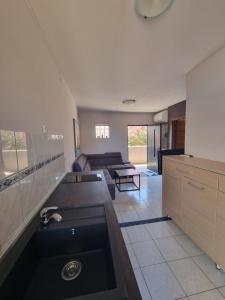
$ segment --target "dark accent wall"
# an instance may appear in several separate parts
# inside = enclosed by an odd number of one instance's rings
[[[170,150],[172,147],[172,120],[175,120],[181,118],[185,118],[186,114],[186,100],[180,102],[169,107],[168,108],[168,115],[169,133],[168,146]]]
[[[174,119],[180,118],[181,117],[185,117],[186,113],[186,101],[187,100],[183,101],[169,107],[168,110],[168,122],[170,122]]]

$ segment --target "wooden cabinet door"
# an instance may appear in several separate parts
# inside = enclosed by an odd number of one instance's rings
[[[177,224],[180,224],[181,222],[181,179],[174,176],[172,176],[164,174],[163,177],[163,207],[166,214],[170,216]]]
[[[212,256],[214,255],[214,237],[216,218],[216,203],[218,196],[217,190],[212,189],[200,183],[187,178],[182,178],[182,202],[183,224],[183,228],[186,233],[208,254]]]
[[[224,175],[220,175],[219,178],[219,190],[225,193],[225,176]]]
[[[217,204],[216,213],[216,217],[215,236],[215,259],[216,263],[222,266],[225,271],[225,193],[219,192]]]

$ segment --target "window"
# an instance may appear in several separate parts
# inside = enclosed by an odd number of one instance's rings
[[[106,139],[110,138],[110,132],[109,130],[110,128],[108,124],[97,124],[99,125],[95,125],[95,133],[97,140],[98,138],[102,139]]]

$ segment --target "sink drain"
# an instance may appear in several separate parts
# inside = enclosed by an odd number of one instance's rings
[[[76,278],[80,275],[82,269],[82,265],[80,261],[76,260],[72,260],[74,261],[70,261],[62,268],[61,275],[63,280],[68,281],[74,280]]]

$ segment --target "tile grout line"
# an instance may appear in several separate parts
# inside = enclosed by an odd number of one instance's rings
[[[172,267],[171,269],[168,262],[177,261],[178,261],[189,258],[189,260],[190,258],[193,262],[201,272],[202,274],[206,276],[206,277],[209,281],[214,287],[214,289],[209,289],[212,290],[217,289],[217,288],[213,282],[211,280],[200,267],[194,260],[193,257],[195,257],[200,256],[205,254],[205,253],[193,256],[189,255],[189,254],[189,253],[187,253],[182,245],[175,239],[177,242],[185,252],[187,254],[190,256],[189,257],[173,260],[170,261],[166,260],[166,262],[173,275],[174,275],[178,282],[179,282],[179,281],[172,269]],[[160,252],[162,255],[164,257],[162,253],[158,247],[157,247]],[[207,291],[208,290],[204,291],[203,291],[199,293],[199,294]],[[192,295],[187,295],[187,297],[188,297]],[[156,246],[158,245],[155,242]],[[175,235],[173,236],[177,236],[179,235]],[[197,294],[192,294],[195,295]],[[185,294],[186,296],[186,293]]]
[[[192,258],[193,257],[189,257],[198,268],[201,272],[202,274],[206,276],[206,277],[213,286],[214,287],[203,291],[201,291],[201,292],[188,295],[187,295],[185,291],[185,295],[189,298],[191,296],[201,294],[209,291],[216,290],[218,289],[206,275],[205,274],[200,268],[194,261]],[[180,283],[177,277],[176,278],[176,274],[173,271],[168,262],[167,261],[168,266],[172,273],[175,277],[179,283]],[[184,259],[175,260],[173,261],[178,261],[186,259],[187,259],[189,258],[182,258]],[[171,260],[170,262],[172,262]]]
[[[220,288],[221,287],[216,287],[214,283],[212,281],[202,269],[194,260],[192,257],[192,260],[194,263],[206,277],[212,284],[216,289]],[[205,253],[201,254],[204,255],[208,255]],[[218,272],[220,272],[219,269]],[[216,266],[215,267],[216,269]]]
[[[134,254],[136,260],[138,264],[138,268],[140,271],[143,278],[148,291],[152,299],[153,299],[152,295],[145,279],[144,275],[142,271],[142,267],[140,265],[136,254],[132,246],[131,245],[132,249],[132,250]],[[133,271],[135,271],[134,268]]]
[[[224,299],[225,299],[225,298],[224,294],[220,291],[221,287],[216,289],[219,290],[217,291],[221,294]]]
[[[153,243],[158,250],[164,260],[163,262],[149,265],[143,266],[143,267],[139,265],[139,262],[136,254],[135,253],[134,248],[133,250],[132,244],[130,244],[132,248],[133,252],[138,264],[140,270],[142,274],[148,290],[151,296],[152,298],[152,296],[149,289],[143,273],[142,269],[153,266],[157,265],[164,264],[166,263],[169,269],[174,276],[177,281],[178,284],[183,292],[186,298],[186,296],[188,296],[181,285],[181,284],[171,269],[166,259],[160,250],[156,243],[154,239],[152,238]],[[150,235],[152,237],[151,233],[146,229],[147,231]],[[183,257],[182,259],[178,259],[180,260],[184,259]],[[179,298],[177,299],[181,299],[183,298]],[[137,242],[140,243],[142,242]],[[144,240],[143,242],[145,242]]]
[[[153,300],[153,297],[150,290],[148,286],[144,275],[141,266],[139,269],[142,276],[145,284],[150,295],[151,299],[152,300]]]
[[[184,293],[185,296],[187,296],[187,295],[180,282],[172,271],[168,263],[168,262],[163,255],[155,241],[154,242],[158,250],[161,254],[164,259],[165,259],[165,263],[166,263],[169,269],[174,276],[177,281],[177,282],[181,289]]]
[[[175,238],[175,239],[177,242],[181,247],[189,256],[189,257],[193,258],[191,257],[195,257],[200,256],[204,254],[204,252],[203,252],[199,254],[194,255],[190,255],[180,242]],[[184,232],[185,233],[181,235],[186,236],[189,238],[187,234]],[[192,240],[190,241],[194,244],[195,244]],[[196,246],[198,247],[197,244]],[[200,247],[199,249],[201,250]]]

